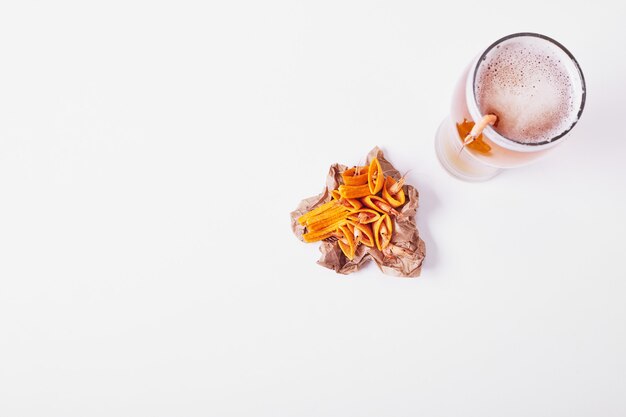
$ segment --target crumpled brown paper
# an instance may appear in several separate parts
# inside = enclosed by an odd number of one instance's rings
[[[317,262],[321,265],[342,274],[349,274],[356,271],[372,259],[374,260],[383,273],[396,276],[407,277],[416,277],[420,275],[422,263],[425,256],[425,245],[419,234],[415,221],[415,216],[418,205],[418,192],[412,185],[404,185],[404,189],[407,199],[400,211],[402,215],[399,219],[393,218],[394,228],[392,235],[391,245],[382,252],[375,248],[370,248],[364,245],[359,245],[353,260],[348,260],[343,253],[336,242],[322,241],[320,248],[322,255]],[[320,194],[301,201],[296,210],[291,213],[291,223],[292,229],[297,238],[303,241],[304,226],[300,225],[297,220],[300,216],[322,204],[331,200],[331,190],[337,189],[343,182],[341,173],[349,167],[339,164],[333,164],[329,170],[324,191]],[[367,165],[375,157],[377,157],[385,174],[399,180],[400,174],[384,157],[383,152],[376,146],[367,156]]]

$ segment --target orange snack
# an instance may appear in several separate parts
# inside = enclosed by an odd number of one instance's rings
[[[338,231],[342,237],[339,237],[338,244],[344,254],[349,260],[353,260],[356,250],[356,246],[353,237],[353,235],[348,228],[345,225],[339,226]]]
[[[354,236],[355,244],[361,243],[369,247],[374,247],[375,241],[372,229],[370,224],[360,224],[362,223],[348,221],[347,224]]]
[[[341,204],[351,210],[357,210],[361,208],[362,204],[358,199],[354,198],[342,198],[339,200],[340,204]]]
[[[370,163],[368,170],[368,183],[370,194],[376,195],[382,188],[384,183],[384,176],[381,165],[377,158],[373,158]]]
[[[396,208],[404,204],[406,200],[406,198],[402,185],[405,179],[402,179],[398,182],[390,176],[386,177],[384,186],[382,190],[382,195],[384,199],[388,202],[391,207]]]
[[[364,224],[374,223],[376,221],[380,218],[380,212],[367,208],[362,208],[356,211],[355,211],[348,215],[348,219],[352,221]]]
[[[338,227],[345,224],[346,220],[341,220],[335,224],[328,225],[324,228],[317,231],[311,231],[303,234],[302,236],[304,241],[308,243],[323,240],[334,236],[337,232]]]
[[[390,243],[393,230],[393,223],[390,218],[387,214],[383,214],[379,220],[374,224],[373,229],[374,238],[377,248],[381,251],[387,247]]]
[[[337,205],[337,201],[330,201],[326,203],[325,203],[310,211],[299,217],[297,221],[301,224],[304,225],[308,219],[325,211]]]
[[[341,174],[345,184],[350,186],[368,184],[368,166],[361,166],[359,167],[355,167],[348,169]]]
[[[370,194],[370,189],[368,184],[364,184],[362,185],[357,185],[353,186],[347,185],[340,185],[338,189],[340,194],[342,198],[359,198],[364,197]]]

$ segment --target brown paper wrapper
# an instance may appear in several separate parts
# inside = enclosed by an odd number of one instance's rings
[[[317,262],[321,265],[342,274],[349,274],[356,271],[373,259],[383,273],[390,275],[404,277],[416,277],[420,275],[422,263],[425,256],[425,245],[419,234],[415,221],[415,216],[418,205],[418,192],[413,186],[403,185],[406,196],[406,203],[400,208],[401,218],[393,218],[394,228],[390,246],[381,252],[376,248],[370,248],[364,245],[359,245],[353,260],[347,259],[336,242],[322,241],[320,248],[322,255]],[[331,200],[331,190],[337,189],[339,185],[344,183],[341,174],[349,167],[339,164],[332,164],[329,170],[324,191],[318,195],[302,200],[295,211],[291,212],[291,227],[297,238],[303,241],[302,236],[306,228],[296,221],[300,216],[322,204]],[[398,180],[401,174],[384,157],[382,150],[376,147],[369,152],[367,159],[368,164],[373,158],[377,157],[385,174]]]

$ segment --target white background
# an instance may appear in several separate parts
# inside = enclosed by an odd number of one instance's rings
[[[0,416],[482,416],[626,416],[626,137],[624,129],[626,95],[625,6],[616,1],[421,2],[413,1],[219,2],[155,1],[63,2],[3,1],[0,10]],[[580,61],[588,82],[588,107],[570,139],[538,164],[504,173],[488,183],[468,184],[452,178],[438,166],[433,147],[434,132],[449,108],[452,89],[465,64],[497,38],[518,31],[539,31],[564,43]],[[303,245],[290,233],[289,214],[303,198],[320,192],[330,163],[357,164],[376,144],[422,193],[417,221],[428,250],[421,278],[410,280],[385,276],[373,265],[346,278],[317,265],[318,244]]]

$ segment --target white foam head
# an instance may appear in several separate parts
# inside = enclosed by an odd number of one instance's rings
[[[537,36],[522,35],[509,38],[497,44],[484,55],[477,67],[474,84],[475,97],[481,114],[495,113],[499,118],[495,129],[499,134],[514,141],[526,144],[538,144],[548,142],[564,133],[576,123],[584,98],[584,82],[579,68],[570,55],[555,43]]]

